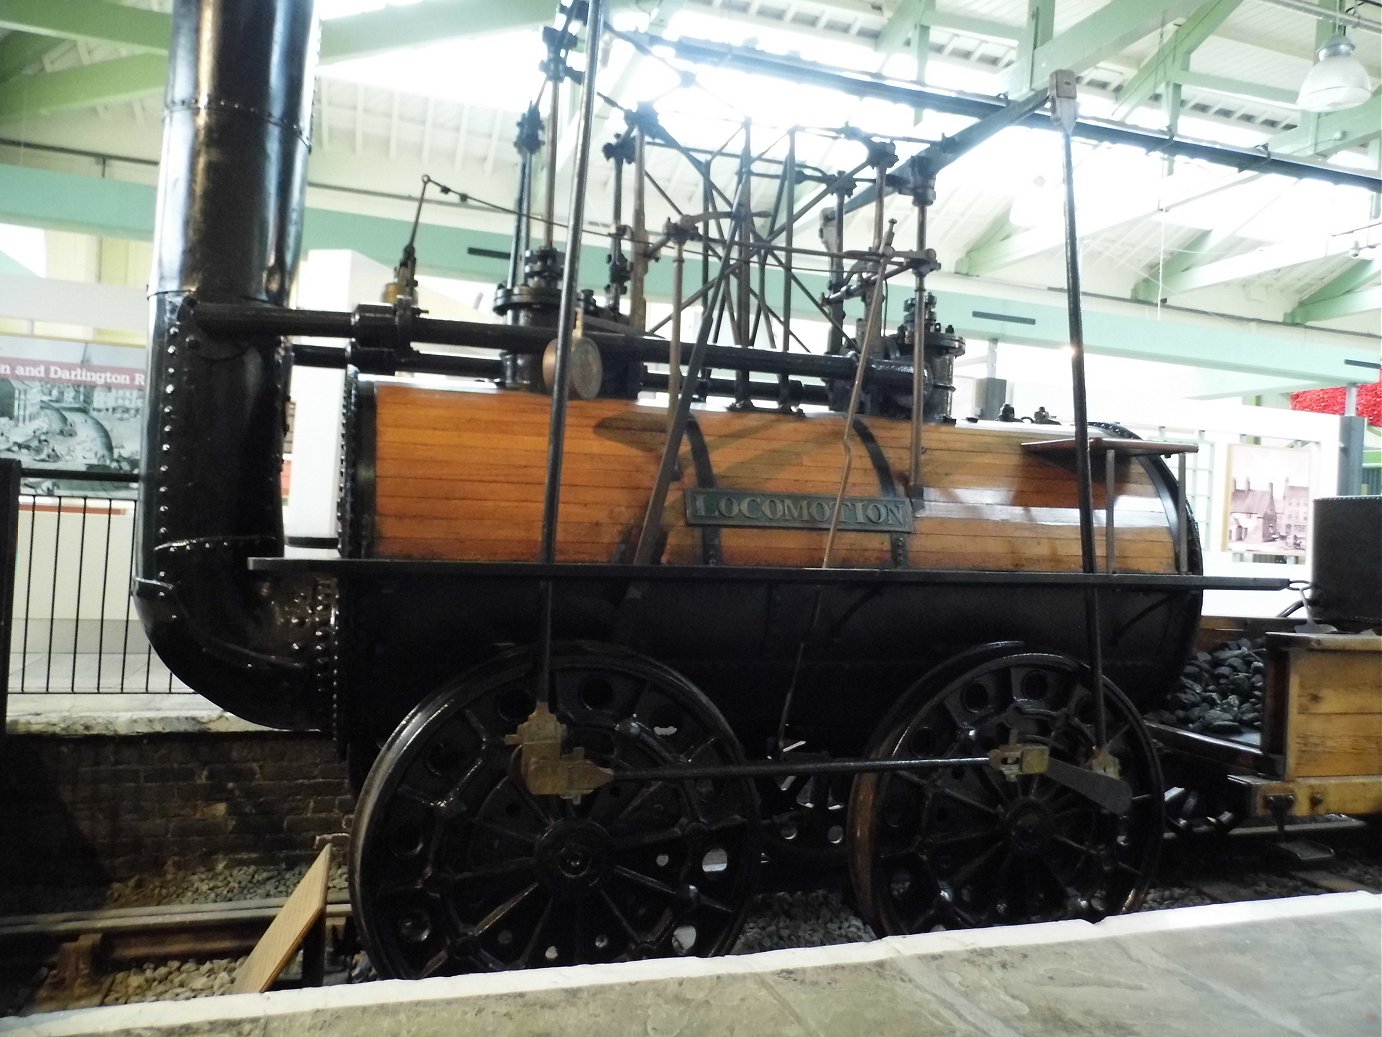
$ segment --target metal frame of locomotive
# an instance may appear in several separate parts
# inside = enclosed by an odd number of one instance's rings
[[[1165,571],[1119,571],[1096,560],[1093,465],[1084,410],[1077,268],[1071,252],[1076,431],[1031,452],[992,432],[1012,464],[1057,482],[1074,551],[1063,568],[952,566],[924,554],[941,505],[926,496],[953,438],[974,435],[948,421],[950,362],[963,345],[936,322],[926,292],[925,216],[939,168],[971,143],[1035,110],[1043,96],[897,166],[887,144],[870,140],[860,169],[822,179],[816,198],[799,205],[790,152],[773,230],[765,234],[751,208],[755,162],[745,135],[735,191],[708,185],[709,215],[669,222],[659,240],[641,225],[644,148],[677,145],[642,111],[610,153],[635,171],[633,227],[614,230],[608,306],[580,300],[575,263],[561,265],[551,243],[553,180],[546,182],[545,239],[519,271],[529,221],[519,218],[503,326],[429,320],[414,307],[410,245],[390,304],[334,314],[285,308],[296,265],[305,181],[315,28],[310,3],[268,0],[176,0],[159,202],[136,605],[157,652],[187,684],[241,717],[271,726],[333,730],[363,786],[353,839],[352,887],[357,919],[379,972],[399,976],[725,951],[736,937],[762,855],[849,861],[859,907],[881,933],[1106,914],[1135,906],[1147,886],[1161,836],[1161,771],[1138,709],[1175,679],[1194,634],[1205,587],[1282,587],[1283,581],[1207,579],[1201,573],[1196,533],[1159,446],[1112,435],[1099,441],[1110,501],[1118,479],[1139,480],[1154,508]],[[439,408],[483,401],[500,437],[537,441],[542,463],[528,481],[543,515],[528,558],[381,557],[376,507],[389,460],[379,451],[383,414],[424,415],[422,399],[378,376],[409,370],[486,377],[506,388],[437,398]],[[284,559],[279,477],[292,358],[349,368],[340,559]],[[825,520],[769,529],[764,563],[735,564],[732,548],[744,522],[693,525],[691,499],[746,502],[714,480],[715,428],[729,441],[782,442],[828,427],[839,491],[794,496],[777,484],[777,510],[823,510]],[[636,487],[642,515],[590,561],[562,560],[563,448],[608,426],[652,449]],[[876,205],[872,242],[855,254],[833,245],[827,355],[788,352],[792,304],[808,294],[791,273],[795,219],[828,198],[837,210]],[[674,254],[677,306],[701,300],[704,319],[692,344],[641,333],[641,272],[659,247]],[[751,276],[769,262],[785,268],[777,349],[751,346],[771,308]],[[918,216],[917,249],[896,251],[880,203],[889,188],[912,195]],[[586,72],[570,226],[581,227],[595,88]],[[885,335],[879,286],[899,277],[914,289],[910,323]],[[693,238],[721,272],[683,296],[684,245]],[[793,536],[826,547],[819,563],[773,561]],[[470,478],[485,457],[433,452],[430,463]],[[565,75],[566,29],[549,31],[552,91]],[[494,359],[419,352],[413,342],[489,347]],[[1069,164],[1073,79],[1054,89]],[[794,408],[803,397],[831,402],[844,416],[806,418]],[[731,395],[737,407],[714,415],[692,406],[703,394]],[[290,335],[346,338],[345,348],[288,347]],[[603,4],[590,5],[588,52],[598,52]],[[638,406],[639,390],[666,389],[667,411]],[[842,317],[852,296],[866,312],[855,336]],[[424,448],[456,431],[445,423],[418,433]],[[634,320],[616,316],[627,270]],[[532,207],[532,158],[522,174],[522,210]],[[851,196],[845,184],[872,167],[872,181]],[[736,345],[711,344],[722,320]],[[643,366],[680,357],[659,377]],[[870,523],[870,507],[902,524]]]

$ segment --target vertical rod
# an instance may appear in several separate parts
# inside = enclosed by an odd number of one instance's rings
[[[892,222],[885,235],[875,239],[874,246],[877,256],[876,276],[866,316],[863,332],[860,338],[856,372],[845,416],[841,443],[845,456],[839,487],[832,506],[830,523],[821,568],[828,568],[838,528],[841,509],[851,472],[853,460],[852,436],[863,384],[867,374],[870,351],[875,340],[880,337],[882,308],[887,260],[892,255]]]
[[[1105,470],[1105,491],[1106,495],[1105,514],[1105,534],[1106,572],[1113,573],[1116,565],[1115,554],[1115,517],[1114,513],[1116,494],[1116,451],[1110,448],[1104,450]]]
[[[79,528],[79,548],[75,600],[74,609],[73,654],[70,691],[75,692],[77,662],[79,651],[79,636],[81,616],[81,605],[84,570],[85,540],[90,498],[84,495],[80,498],[82,503],[81,522]]]
[[[20,495],[22,466],[17,459],[0,459],[0,732],[4,732],[7,718],[7,701],[10,690],[9,681],[14,614],[18,543]]]
[[[1181,451],[1178,455],[1177,535],[1176,553],[1177,571],[1183,574],[1188,571],[1188,509],[1187,498],[1188,492],[1187,481],[1187,454]]]
[[[650,564],[660,527],[667,492],[675,470],[691,408],[716,312],[727,295],[724,286],[730,274],[736,234],[739,230],[739,221],[731,219],[729,235],[715,280],[715,288],[703,310],[696,341],[687,363],[687,369],[676,404],[676,412],[667,438],[634,553],[633,565]]]
[[[50,691],[53,661],[52,657],[55,628],[57,580],[55,579],[50,599],[49,616],[49,629],[45,670],[45,692]],[[55,529],[52,571],[56,574],[60,572],[59,557],[61,538],[61,523],[64,509],[63,504],[64,498],[58,496],[55,519]]]
[[[1064,180],[1065,252],[1075,427],[1075,453],[1079,503],[1082,568],[1084,573],[1093,574],[1096,570],[1091,461],[1090,453],[1081,290],[1075,205],[1072,140],[1075,117],[1074,74],[1058,72],[1053,75],[1052,97],[1057,121],[1061,129]],[[1098,586],[1090,584],[1085,591],[1086,634],[1093,686],[1091,692],[1095,707],[1096,754],[1104,752],[1107,739],[1107,725],[1103,686],[1103,662],[1100,608]]]
[[[554,72],[551,81],[551,94],[549,98],[547,157],[545,174],[542,244],[544,249],[554,248],[554,233],[557,161],[558,129],[560,114],[561,76]],[[548,59],[556,63],[559,59],[554,55]]]
[[[120,681],[120,690],[124,691],[129,653],[129,633],[133,595],[126,595],[125,599],[124,622],[122,628],[122,639]],[[141,517],[142,503],[137,498],[131,511],[130,555],[131,559],[131,579],[133,579],[135,562],[137,555],[137,533]]]
[[[835,196],[834,219],[837,247],[831,250],[829,265],[830,288],[833,292],[844,286],[843,230],[845,215],[845,194],[842,188]],[[834,355],[842,354],[844,347],[844,327],[845,313],[844,302],[842,298],[831,304],[830,313],[831,327],[828,338],[827,353]]]
[[[915,508],[923,503],[924,489],[922,457],[924,452],[923,431],[925,416],[925,343],[927,328],[926,297],[926,266],[920,260],[915,280],[913,322],[913,351],[912,408],[909,451],[908,494]],[[917,233],[917,251],[924,256],[927,246],[927,238],[929,205],[922,201],[918,204]]]
[[[104,638],[104,624],[106,620],[106,606],[111,555],[111,541],[113,517],[113,507],[109,498],[106,502],[106,524],[102,557],[104,558],[98,626],[98,648],[97,655],[96,688],[100,692],[103,664]]]
[[[750,347],[750,285],[753,237],[752,194],[752,173],[751,126],[746,120],[743,125],[743,136],[739,167],[739,186],[736,203],[740,233],[736,274],[736,308],[734,325],[736,344],[744,348]],[[735,373],[736,405],[751,406],[749,371],[745,370]]]
[[[684,285],[685,241],[679,237],[676,243],[673,264],[673,306],[669,337],[668,404],[667,427],[669,438],[674,431],[680,391],[681,329],[683,310],[682,298]]]
[[[643,332],[646,328],[646,312],[645,281],[648,262],[647,252],[648,240],[646,221],[646,141],[642,129],[638,127],[635,131],[632,242],[633,259],[631,271],[630,294],[630,324],[634,331]]]
[[[710,282],[710,249],[708,240],[703,240],[701,252],[701,286],[703,291]],[[703,172],[702,179],[702,212],[711,212],[714,208],[714,197],[709,184],[708,178]]]
[[[28,544],[28,561],[25,586],[25,598],[19,690],[24,690],[27,672],[27,661],[29,642],[29,627],[31,604],[35,547],[36,517],[38,511],[36,495],[30,495],[30,518]],[[126,620],[127,626],[131,598],[126,597]],[[132,534],[131,551],[131,558],[133,558],[133,536]]]
[[[549,441],[540,561],[549,565],[555,563],[567,404],[569,396],[569,371],[578,291],[581,242],[596,88],[595,82],[604,25],[605,0],[591,0],[587,24],[587,55],[569,209],[567,251],[558,316],[556,358],[549,426]],[[543,580],[540,592],[538,691],[547,696],[549,709],[555,714],[555,689],[550,682],[550,666],[554,589],[551,580]]]
[[[793,264],[796,184],[796,152],[797,130],[794,126],[788,133],[788,147],[783,173],[785,184],[785,210],[787,223],[784,229],[784,249],[788,265]],[[793,280],[789,276],[783,278],[782,341],[782,352],[788,352],[790,348]],[[788,411],[791,407],[790,378],[786,373],[779,376],[779,409]]]
[[[532,170],[532,153],[525,150],[521,152],[518,194],[516,204],[515,223],[509,265],[508,286],[511,290],[517,288],[522,270],[523,256],[526,250],[527,227],[529,216]]]
[[[626,230],[622,223],[623,204],[624,160],[617,141],[613,161],[614,165],[612,191],[609,268],[610,277],[606,301],[611,313],[617,315],[620,311],[620,299],[624,288],[618,280],[624,265],[623,241]]]

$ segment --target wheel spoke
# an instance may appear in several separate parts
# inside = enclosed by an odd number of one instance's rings
[[[721,737],[712,731],[703,741],[687,752],[680,755],[679,759],[685,764],[693,764],[699,756],[708,749],[720,743]]]
[[[484,934],[516,908],[539,888],[537,883],[532,883],[490,912],[475,928],[475,933],[477,937]]]
[[[611,839],[609,844],[616,850],[623,851],[639,849],[685,839],[685,833],[678,828],[669,828],[645,833],[639,833]]]
[[[639,943],[639,935],[629,922],[606,890],[600,888],[599,895],[624,931],[626,936],[631,943]]]
[[[912,771],[904,770],[896,770],[888,772],[888,776],[899,779],[919,788],[926,789],[930,788],[927,781]]]
[[[533,962],[533,955],[542,939],[550,918],[553,902],[549,899],[544,905],[538,919],[534,924],[528,941],[519,959],[519,966],[526,968]]]
[[[673,897],[677,896],[677,889],[659,880],[636,871],[624,865],[617,865],[611,870],[611,874],[618,875],[633,883],[664,894]]]
[[[1059,833],[1053,833],[1053,839],[1063,845],[1087,858],[1094,859],[1098,857],[1097,851],[1078,843]]]
[[[700,894],[699,906],[708,908],[726,915],[731,915],[735,912],[735,908],[714,897],[709,896],[701,889]]]
[[[529,847],[536,847],[539,837],[535,835],[501,825],[489,820],[476,819],[471,822],[473,828],[498,834]]]
[[[418,978],[428,978],[436,974],[450,959],[450,953],[448,949],[443,947],[422,965],[418,973]]]
[[[510,780],[510,784],[517,794],[520,800],[545,827],[557,819],[549,813],[527,787],[526,782],[519,778]]]
[[[940,794],[958,802],[962,803],[971,808],[994,817],[1000,816],[1000,811],[993,807],[988,806],[960,793],[948,785],[941,785],[938,790]]]
[[[400,782],[394,791],[394,795],[398,798],[412,802],[425,807],[432,811],[438,811],[442,802],[408,785]]]
[[[486,880],[531,870],[535,864],[531,856],[500,861],[459,872],[453,872],[448,869],[438,869],[439,874],[448,881],[459,884],[480,880]]]
[[[665,782],[657,780],[641,788],[617,814],[614,819],[615,823],[625,820],[633,811],[639,807],[657,792],[665,787]]]
[[[982,838],[991,838],[1000,834],[1000,829],[995,826],[977,829],[938,838],[925,839],[925,844],[928,849],[932,849],[955,845]]]
[[[1001,801],[1010,802],[1016,798],[1016,790],[1011,782],[1004,778],[1000,779],[998,775],[990,766],[976,767],[981,782],[989,787]]]
[[[979,853],[954,874],[951,880],[952,884],[958,886],[962,885],[978,870],[991,859],[993,855],[1001,849],[1001,844],[995,843]]]
[[[570,906],[571,943],[573,961],[566,964],[586,964],[586,958],[584,951],[584,936],[586,905],[586,898],[577,898]]]

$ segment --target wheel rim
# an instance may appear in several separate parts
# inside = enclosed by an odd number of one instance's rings
[[[616,772],[616,780],[577,802],[531,795],[514,771],[515,751],[502,741],[532,711],[532,666],[526,658],[509,658],[440,692],[416,710],[384,747],[361,796],[352,859],[352,901],[370,959],[384,976],[407,977],[723,952],[736,940],[756,875],[758,812],[752,784],[744,780],[657,782],[639,786],[617,780],[618,771],[674,765],[740,762],[743,754],[725,722],[699,691],[670,670],[644,659],[616,652],[567,647],[551,660],[558,716],[568,729],[567,749],[582,747],[589,759]]]
[[[851,872],[860,904],[877,931],[893,934],[1079,917],[1093,919],[1134,908],[1144,895],[1154,867],[1161,834],[1161,778],[1155,753],[1137,714],[1125,697],[1106,681],[1105,689],[1110,749],[1134,795],[1129,812],[1117,817],[1045,775],[1022,776],[1011,783],[990,767],[945,768],[916,775],[896,772],[859,778],[851,804]],[[1011,739],[1048,745],[1053,757],[1082,766],[1092,752],[1094,701],[1079,663],[1062,656],[1026,653],[989,660],[951,679],[934,696],[880,739],[875,757],[977,757]]]

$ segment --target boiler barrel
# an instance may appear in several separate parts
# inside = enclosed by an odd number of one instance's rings
[[[373,503],[363,527],[372,532],[357,552],[375,557],[534,561],[539,557],[549,400],[529,393],[423,389],[381,381],[360,386],[371,398],[353,418],[359,449],[352,500]],[[1077,490],[1072,468],[1025,451],[1022,443],[1061,435],[1031,427],[927,426],[924,499],[916,515],[904,488],[910,427],[903,421],[873,418],[856,422],[851,472],[829,565],[836,567],[1076,572],[1081,568]],[[662,563],[811,567],[822,565],[833,501],[843,472],[842,416],[702,410],[692,419],[663,514]],[[666,438],[664,410],[624,399],[572,402],[568,419],[558,542],[559,559],[574,562],[627,561],[644,516]],[[1136,461],[1120,461],[1115,474],[1116,568],[1126,572],[1175,573],[1173,514],[1147,467]],[[1096,523],[1104,523],[1106,483],[1095,485]],[[1104,567],[1104,536],[1100,533],[1098,562]]]

